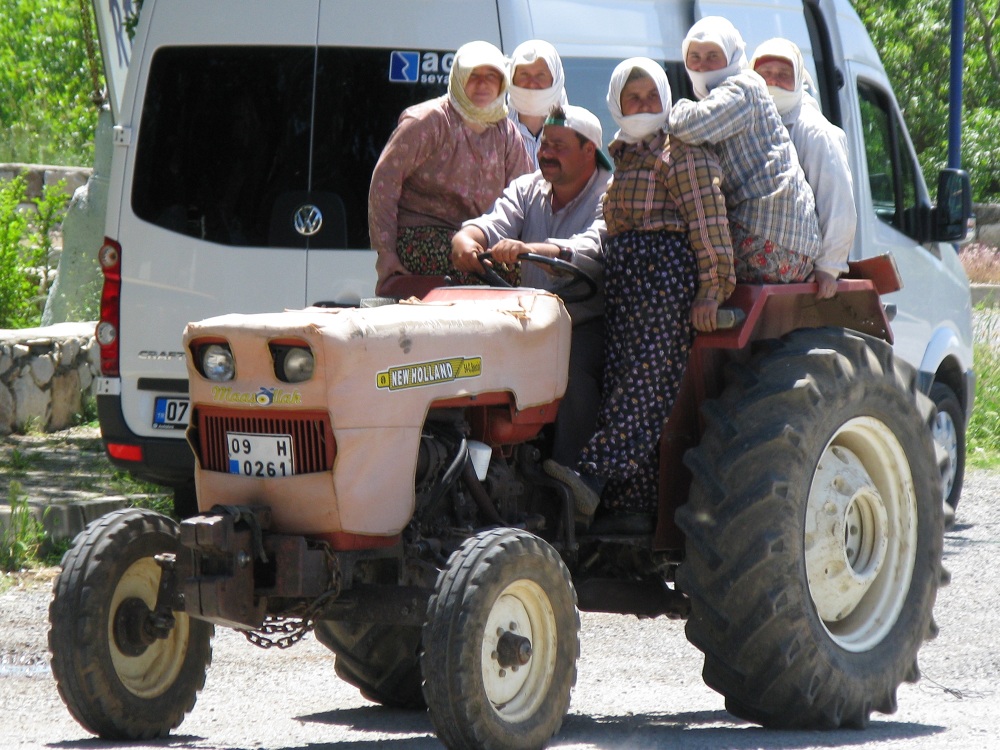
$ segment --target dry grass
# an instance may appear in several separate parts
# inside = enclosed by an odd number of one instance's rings
[[[993,247],[979,243],[971,243],[962,247],[959,253],[959,258],[971,283],[991,283],[1000,284],[1000,248]]]

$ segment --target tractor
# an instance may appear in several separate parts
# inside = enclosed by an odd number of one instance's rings
[[[193,414],[187,437],[195,457],[198,514],[180,521],[144,508],[115,511],[89,525],[66,554],[50,608],[52,667],[61,695],[75,719],[101,738],[133,740],[164,736],[181,723],[204,684],[215,626],[237,629],[258,646],[291,646],[310,632],[334,653],[334,672],[377,704],[427,710],[440,740],[449,748],[540,749],[560,730],[575,684],[582,610],[684,620],[687,639],[704,653],[703,677],[732,714],[769,728],[866,727],[872,711],[893,713],[899,683],[918,680],[917,651],[935,632],[932,611],[942,571],[942,486],[932,431],[936,408],[919,387],[914,369],[893,354],[891,325],[879,296],[900,288],[895,264],[886,256],[855,262],[831,299],[817,300],[814,284],[739,285],[722,312],[729,327],[696,337],[683,383],[660,440],[659,511],[652,534],[598,536],[576,520],[571,490],[542,471],[567,375],[571,322],[560,296],[537,289],[447,285],[435,277],[403,277],[392,295],[351,307],[224,315],[189,324],[183,333]]]

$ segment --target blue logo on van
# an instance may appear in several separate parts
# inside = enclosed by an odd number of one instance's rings
[[[393,50],[391,54],[389,73],[389,82],[415,83],[419,80],[420,56],[419,52],[413,51],[403,51]]]

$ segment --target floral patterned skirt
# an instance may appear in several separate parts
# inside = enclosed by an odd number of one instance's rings
[[[424,275],[449,276],[455,284],[463,285],[480,284],[485,283],[474,274],[457,271],[451,261],[451,241],[456,231],[445,227],[424,226],[422,227],[400,227],[397,233],[397,253],[404,267],[413,274]],[[495,265],[498,274],[513,286],[519,286],[520,281],[519,269],[511,270]]]
[[[770,241],[751,234],[743,225],[730,219],[730,226],[735,258],[735,272],[737,281],[747,283],[788,283],[804,281],[813,273],[813,259],[809,257],[784,248]]]
[[[603,394],[596,433],[583,450],[578,467],[581,472],[607,479],[601,501],[608,507],[630,512],[655,513],[658,505],[659,439],[665,422],[673,406],[685,370],[694,333],[690,313],[698,283],[696,260],[685,233],[629,231],[609,238],[605,246],[606,340]]]

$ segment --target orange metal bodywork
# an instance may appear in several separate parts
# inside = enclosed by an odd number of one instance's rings
[[[685,452],[699,443],[704,427],[700,406],[707,400],[718,397],[724,386],[723,369],[727,362],[749,360],[753,342],[778,338],[796,329],[825,326],[834,326],[861,332],[892,343],[891,327],[879,295],[897,291],[901,285],[892,256],[882,256],[851,264],[850,273],[838,282],[837,294],[831,299],[817,300],[815,282],[780,285],[738,285],[723,307],[743,311],[746,320],[731,329],[697,335],[674,407],[664,428],[660,444],[660,486],[658,522],[654,542],[656,549],[682,549],[683,535],[674,523],[674,511],[687,500],[691,479],[690,473],[682,461]]]

